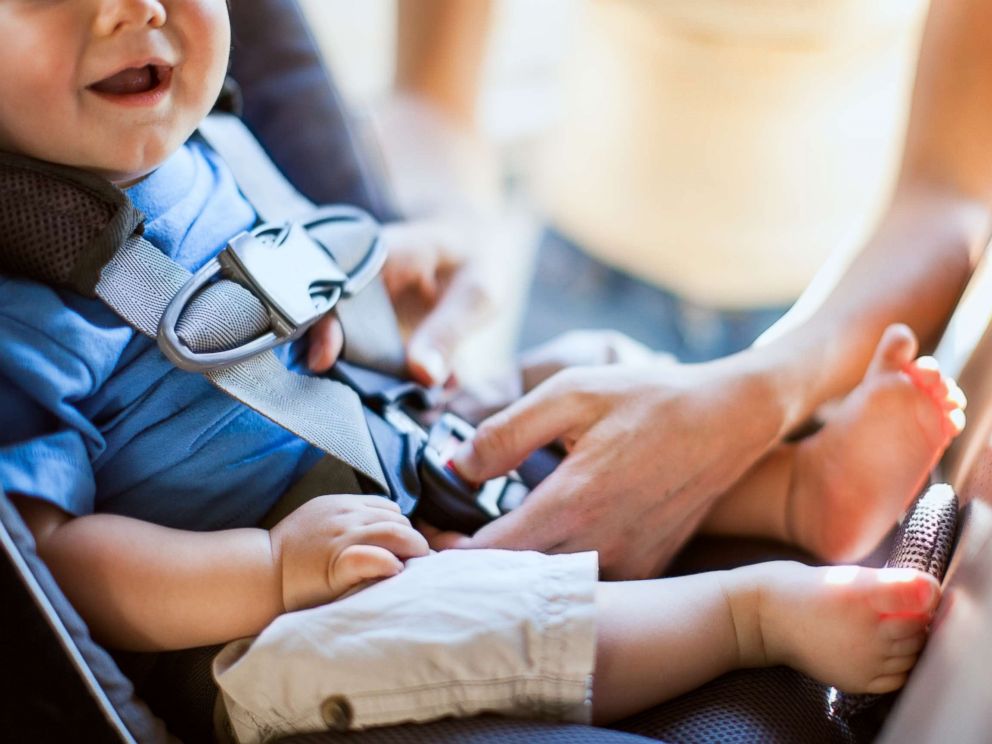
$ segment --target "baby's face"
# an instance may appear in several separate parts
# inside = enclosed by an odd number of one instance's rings
[[[184,142],[213,105],[225,77],[231,33],[225,0],[0,0],[0,149],[82,168],[121,184],[132,182],[156,168]]]

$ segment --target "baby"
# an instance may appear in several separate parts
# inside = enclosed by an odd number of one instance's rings
[[[941,590],[934,579],[917,571],[822,568],[778,562],[673,579],[598,584],[595,553],[556,556],[506,551],[449,551],[429,555],[427,540],[384,497],[334,494],[313,499],[267,531],[256,526],[280,495],[315,464],[321,453],[211,387],[203,378],[177,369],[101,303],[27,280],[0,276],[0,478],[33,533],[42,557],[97,638],[114,647],[141,650],[189,648],[254,636],[273,624],[244,657],[295,668],[278,704],[258,690],[269,674],[229,653],[218,673],[239,736],[245,738],[322,725],[310,698],[333,670],[349,670],[332,684],[352,699],[351,724],[356,727],[485,710],[607,723],[684,692],[733,668],[787,664],[850,692],[884,692],[901,687],[920,650]],[[218,96],[231,42],[226,0],[0,0],[0,150],[89,170],[124,188],[146,218],[145,236],[172,259],[195,271],[256,219],[222,162],[192,134]],[[709,519],[712,529],[783,536],[826,558],[853,557],[877,541],[920,487],[933,463],[963,424],[960,391],[917,353],[909,329],[896,325],[883,336],[866,377],[819,434],[773,453],[720,502]],[[265,658],[267,637],[292,621],[297,652],[281,647]],[[301,351],[283,348],[285,362],[298,365]],[[310,675],[294,672],[313,662],[323,671]]]

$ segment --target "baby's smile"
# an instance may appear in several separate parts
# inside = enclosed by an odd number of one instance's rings
[[[226,72],[231,41],[226,0],[73,0],[69,2],[0,2],[0,101],[0,150],[84,169],[119,184],[132,184],[162,164],[181,147],[214,103]]]
[[[112,102],[130,105],[154,105],[168,92],[172,79],[173,67],[156,61],[127,67],[88,86],[89,90]]]

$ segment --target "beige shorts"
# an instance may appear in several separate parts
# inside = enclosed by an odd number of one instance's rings
[[[595,651],[595,587],[598,570],[596,553],[549,556],[532,552],[489,550],[452,550],[409,561],[402,573],[328,605],[280,616],[256,638],[232,642],[215,658],[214,671],[234,736],[244,744],[291,732],[354,729],[492,712],[515,716],[588,723],[591,707],[591,682]]]

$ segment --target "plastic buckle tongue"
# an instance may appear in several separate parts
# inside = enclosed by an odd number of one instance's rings
[[[192,371],[204,371],[233,365],[281,344],[295,340],[341,300],[356,294],[378,274],[387,256],[377,234],[377,224],[365,213],[352,208],[328,207],[315,212],[311,219],[281,225],[265,224],[234,237],[220,254],[198,270],[168,304],[159,324],[158,343],[165,356],[178,367]],[[271,330],[232,349],[209,352],[192,351],[177,335],[176,326],[189,301],[220,273],[250,290],[269,314]],[[308,231],[320,227],[323,241],[331,242],[335,235],[327,227],[340,227],[340,241],[362,241],[366,247],[363,256],[349,273],[342,270],[331,249],[312,237]]]

